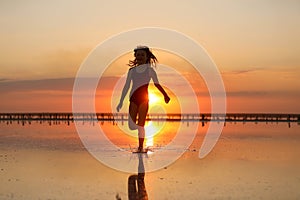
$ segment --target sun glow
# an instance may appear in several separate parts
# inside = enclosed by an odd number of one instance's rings
[[[155,93],[151,92],[149,92],[148,96],[149,94],[149,104],[153,104],[157,103],[160,99]]]

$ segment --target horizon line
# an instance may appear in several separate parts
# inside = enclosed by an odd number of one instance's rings
[[[212,113],[189,113],[185,114],[177,113],[148,113],[146,119],[148,121],[208,121],[216,121],[220,122],[233,121],[259,121],[290,122],[296,122],[300,123],[300,114],[282,114],[250,113],[218,113],[220,114]],[[128,113],[68,113],[52,113],[48,112],[44,113],[38,112],[40,113],[0,113],[0,121],[65,121],[126,121],[130,118]]]
[[[205,112],[195,113],[189,112],[183,113],[175,112],[172,112],[168,113],[148,113],[148,115],[180,115],[178,114],[185,115],[203,115],[201,114],[208,115],[222,115],[227,114],[231,115],[235,114],[238,115],[245,114],[249,115],[253,114],[258,115],[262,114],[263,115],[300,115],[300,113],[279,112],[231,112],[219,113]],[[65,111],[59,112],[42,111],[38,111],[22,112],[24,111],[18,112],[1,112],[0,110],[0,115],[7,114],[116,114],[116,115],[120,114],[124,115],[128,115],[128,112],[63,112]]]

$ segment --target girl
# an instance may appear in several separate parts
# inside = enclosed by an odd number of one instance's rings
[[[132,85],[130,93],[130,99],[129,110],[128,125],[131,130],[138,130],[139,143],[138,152],[142,152],[145,135],[145,131],[144,127],[149,105],[148,104],[148,86],[151,79],[153,80],[154,84],[163,95],[166,104],[171,100],[165,91],[159,83],[157,75],[152,66],[155,66],[157,59],[147,46],[139,46],[134,49],[134,54],[135,58],[133,61],[129,61],[129,66],[131,67],[128,72],[126,80],[119,103],[116,109],[118,112],[122,108],[124,99],[129,89],[131,83],[132,81]]]

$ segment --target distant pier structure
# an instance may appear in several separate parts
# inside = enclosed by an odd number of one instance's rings
[[[203,122],[214,121],[240,121],[245,122],[249,121],[276,122],[296,122],[300,123],[300,114],[276,114],[272,113],[268,114],[260,113],[238,113],[216,114],[207,113],[195,114],[191,113],[183,114],[174,113],[164,114],[154,114],[151,113],[147,115],[146,120],[151,121],[199,121]],[[84,121],[128,121],[128,114],[124,113],[0,113],[0,121],[73,121],[77,120]]]

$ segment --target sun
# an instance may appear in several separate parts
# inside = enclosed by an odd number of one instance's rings
[[[153,104],[157,103],[160,99],[155,93],[151,92],[150,91],[148,95],[149,97],[149,104]]]

